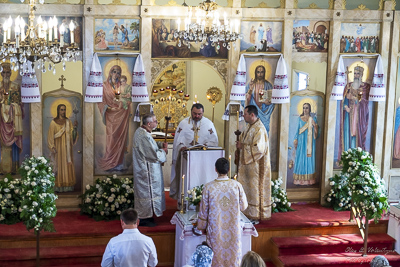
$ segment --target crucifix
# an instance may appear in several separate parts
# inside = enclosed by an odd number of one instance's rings
[[[193,129],[194,133],[194,138],[191,144],[192,145],[194,145],[198,144],[199,135],[198,134],[199,129],[200,131],[200,126],[193,125],[192,131]]]
[[[61,88],[64,88],[64,86],[63,82],[66,81],[66,78],[64,78],[64,75],[60,75],[62,76],[57,80],[61,81]]]

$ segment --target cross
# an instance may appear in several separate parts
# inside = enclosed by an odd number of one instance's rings
[[[61,86],[63,89],[64,85],[63,82],[66,81],[66,78],[64,78],[64,75],[62,75],[60,76],[62,77],[57,80],[61,81]]]
[[[198,144],[198,138],[199,140],[198,132],[200,129],[201,128],[194,125],[193,126],[192,130],[194,131],[194,138],[193,143],[195,144],[193,145]]]

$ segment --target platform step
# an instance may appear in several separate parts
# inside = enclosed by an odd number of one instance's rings
[[[360,234],[342,234],[340,235],[331,235],[309,236],[287,237],[277,237],[271,238],[276,256],[289,255],[315,254],[322,253],[363,253],[363,240]],[[393,251],[395,239],[386,234],[369,234],[368,239],[368,245],[367,254],[385,254]]]
[[[370,254],[364,257],[359,253],[330,253],[328,254],[317,254],[295,255],[287,255],[279,257],[280,264],[275,264],[278,266],[290,267],[301,266],[307,266],[330,267],[337,267],[350,266],[369,267],[371,262],[376,255],[377,254]],[[386,258],[389,262],[392,267],[396,266],[400,266],[400,256],[396,253],[393,255],[389,254],[385,255]]]

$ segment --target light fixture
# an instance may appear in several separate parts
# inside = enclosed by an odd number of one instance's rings
[[[29,22],[27,25],[23,18],[19,16],[13,21],[11,16],[3,23],[3,42],[0,48],[0,60],[4,62],[9,59],[14,71],[19,71],[21,76],[29,71],[29,63],[33,66],[37,61],[37,68],[42,70],[42,72],[46,72],[45,62],[48,62],[48,70],[55,74],[55,69],[54,65],[62,62],[64,71],[66,67],[66,61],[77,61],[80,57],[79,47],[74,44],[74,33],[75,25],[73,21],[68,25],[61,24],[58,28],[58,22],[56,17],[51,18],[46,22],[39,16],[36,21],[36,25],[34,24],[36,5],[36,0],[29,0]],[[64,35],[67,26],[70,31],[70,36],[71,44],[64,44]],[[15,39],[12,40],[12,30],[14,30],[14,35]],[[44,3],[44,0],[39,0],[40,5]],[[58,31],[60,34],[60,39],[58,39]],[[26,0],[21,0],[22,3]]]
[[[229,50],[232,45],[235,50],[236,48],[236,40],[244,38],[239,33],[239,26],[240,22],[239,19],[235,20],[229,20],[225,12],[221,22],[219,13],[216,11],[218,7],[214,0],[205,0],[195,8],[195,17],[193,17],[193,8],[188,6],[188,15],[185,19],[183,24],[184,30],[180,29],[181,22],[180,17],[177,21],[177,30],[174,34],[175,39],[179,39],[178,46],[186,45],[190,49],[191,42],[200,43],[200,49],[210,45],[218,50],[221,48],[221,45]]]

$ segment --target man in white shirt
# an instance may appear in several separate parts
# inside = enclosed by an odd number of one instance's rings
[[[123,231],[123,233],[111,239],[108,244],[104,253],[101,265],[103,267],[119,266],[124,267],[148,267],[146,266],[154,267],[158,263],[155,245],[152,239],[140,233],[137,227],[139,224],[138,213],[133,209],[127,209],[121,213],[121,224]]]

